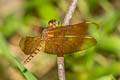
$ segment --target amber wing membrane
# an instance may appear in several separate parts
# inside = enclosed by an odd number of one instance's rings
[[[47,40],[46,43],[44,51],[47,53],[51,54],[55,54],[59,56],[63,56],[63,54],[68,54],[79,51],[89,48],[95,45],[96,44],[96,40],[93,38],[89,36],[81,36],[79,37],[63,37],[59,39],[57,36],[57,38],[55,37],[52,38],[52,37]]]
[[[61,33],[62,32],[63,33],[64,31],[64,35],[77,36],[85,35],[89,34],[89,26],[87,25],[93,24],[95,28],[96,26],[97,30],[99,26],[95,23],[91,22],[83,22],[85,23],[81,23],[73,25],[61,26],[54,28],[48,29],[48,34],[50,34],[54,36],[55,37],[59,36]]]
[[[21,39],[19,45],[23,52],[27,55],[31,54],[40,43],[40,39],[42,38],[39,37],[25,37]]]

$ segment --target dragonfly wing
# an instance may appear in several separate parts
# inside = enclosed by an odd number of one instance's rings
[[[79,37],[62,37],[60,40],[57,36],[57,38],[54,37],[47,40],[45,45],[45,49],[44,50],[46,53],[59,55],[64,54],[68,54],[79,51],[84,50],[93,46],[96,44],[96,40],[93,38],[89,36],[81,36]]]
[[[81,23],[72,25],[62,26],[54,28],[48,29],[48,34],[54,35],[55,36],[59,36],[64,30],[64,35],[73,36],[78,36],[85,35],[89,34],[89,28],[93,27],[91,28],[93,28],[94,27],[98,29],[99,25],[98,27],[98,24],[91,22],[83,22],[85,23]],[[90,26],[89,27],[90,24],[94,24]],[[93,25],[94,25],[95,26],[93,26]]]
[[[19,45],[22,51],[27,55],[31,54],[39,44],[40,43],[40,39],[42,38],[39,37],[25,37],[21,39]]]

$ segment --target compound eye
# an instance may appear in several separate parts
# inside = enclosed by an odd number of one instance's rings
[[[54,27],[58,26],[58,22],[54,19],[53,19],[48,22],[48,26],[51,27],[56,28]]]
[[[48,24],[50,27],[54,25],[52,24],[54,23],[50,22]]]

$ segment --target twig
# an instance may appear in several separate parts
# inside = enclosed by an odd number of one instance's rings
[[[77,3],[78,0],[73,0],[73,1],[70,7],[69,8],[68,12],[67,13],[62,24],[63,25],[69,25],[69,23],[75,10]]]
[[[73,0],[72,4],[71,4],[67,13],[62,24],[63,25],[69,25],[69,23],[75,10],[76,6],[78,0]],[[57,57],[58,70],[58,74],[59,80],[65,80],[65,76],[64,63],[64,56],[62,57]]]
[[[59,80],[65,80],[65,76],[64,63],[64,57],[57,57],[58,70],[58,74]]]

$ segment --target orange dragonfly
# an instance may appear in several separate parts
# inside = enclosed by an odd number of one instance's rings
[[[61,26],[57,26],[58,24],[56,20],[52,20],[48,22],[48,28],[44,29],[42,33],[41,37],[25,37],[20,40],[20,47],[25,54],[30,56],[24,61],[24,64],[27,64],[36,54],[40,52],[41,49],[43,49],[45,53],[52,54],[54,54],[58,56],[59,57],[63,56],[64,54],[68,54],[79,51],[84,50],[93,46],[96,44],[96,40],[93,37],[89,36],[89,24],[94,24],[97,29],[99,27],[96,23],[92,22],[85,22],[77,24],[71,25]]]

